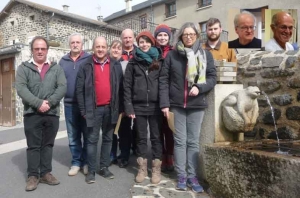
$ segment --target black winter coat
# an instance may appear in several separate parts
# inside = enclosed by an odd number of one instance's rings
[[[94,65],[93,58],[91,55],[83,64],[78,72],[77,78],[76,89],[76,94],[79,107],[82,116],[85,116],[87,124],[87,127],[94,127],[94,115],[96,107],[96,97],[94,84],[95,82]],[[119,113],[123,111],[122,106],[123,106],[122,102],[123,94],[123,75],[121,66],[120,62],[116,61],[117,60],[110,59],[110,69],[111,99],[110,103],[111,113],[111,123],[116,124],[118,119]]]
[[[216,84],[216,69],[212,55],[209,51],[205,50],[206,56],[207,65],[206,72],[206,84],[195,84],[199,90],[199,94],[196,96],[190,96],[188,95],[191,89],[188,85],[187,80],[185,79],[187,67],[187,58],[183,55],[179,54],[177,50],[171,50],[165,58],[164,63],[159,80],[160,86],[159,85],[160,99],[160,107],[163,108],[173,106],[185,108],[207,108],[207,102],[205,97],[208,92],[213,89]]]
[[[133,57],[128,63],[126,68],[123,85],[124,87],[124,108],[127,115],[133,114],[138,115],[151,115],[162,114],[159,106],[159,91],[158,93],[159,85],[159,77],[163,60],[159,57],[159,69],[150,71],[149,68],[151,65],[144,60],[136,56],[135,51]]]

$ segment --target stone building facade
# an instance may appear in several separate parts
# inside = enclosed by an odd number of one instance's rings
[[[10,1],[1,13],[0,16],[0,41],[1,47],[18,43],[28,44],[34,36],[41,35],[53,41],[54,45],[64,48],[68,47],[68,36],[75,32],[81,33],[84,37],[85,45],[84,44],[85,49],[91,49],[93,39],[98,36],[102,36],[106,37],[109,43],[113,40],[119,38],[122,30],[114,26],[112,26],[100,21],[90,19],[64,11],[22,0],[18,0],[14,1]]]
[[[277,126],[279,139],[300,139],[300,60],[300,51],[281,51],[271,52],[261,51],[259,52],[255,52],[238,55],[238,66],[237,83],[242,83],[244,87],[253,86],[257,86],[268,95],[270,102],[273,107],[274,111],[275,122]],[[270,107],[265,96],[261,95],[258,99],[259,109],[259,115],[255,130],[250,133],[245,133],[245,137],[249,139],[276,139],[274,124]]]

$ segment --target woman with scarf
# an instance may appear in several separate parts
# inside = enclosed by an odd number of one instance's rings
[[[169,111],[174,113],[175,132],[174,135],[174,157],[175,169],[177,173],[178,179],[176,187],[179,190],[187,190],[187,186],[191,188],[194,192],[203,192],[203,188],[199,183],[197,177],[196,170],[199,165],[199,141],[201,126],[204,116],[204,112],[208,102],[205,97],[208,92],[213,89],[216,83],[216,70],[213,58],[210,52],[201,48],[201,44],[199,40],[199,34],[194,24],[187,22],[179,30],[175,39],[176,43],[174,50],[170,51],[164,61],[159,81],[160,99],[160,106],[165,117],[169,118]]]
[[[174,148],[174,142],[173,133],[171,129],[169,128],[168,123],[166,117],[164,117],[163,120],[161,133],[162,145],[162,153],[163,151],[162,160],[161,171],[164,172],[170,171],[170,172],[174,171],[174,162],[173,158]],[[156,27],[154,34],[154,38],[155,36],[157,46],[162,50],[163,59],[164,58],[165,58],[169,51],[173,48],[170,44],[171,35],[172,35],[170,27],[164,24],[161,24]]]
[[[162,114],[159,105],[158,80],[161,69],[162,61],[160,51],[155,46],[155,39],[149,31],[143,31],[137,36],[136,40],[138,45],[133,54],[133,58],[130,59],[125,71],[123,87],[124,85],[124,106],[126,115],[131,118],[135,125],[137,133],[137,161],[139,168],[138,173],[135,179],[137,183],[142,182],[148,174],[147,171],[147,136],[148,132],[147,127],[149,122],[150,137],[152,150],[152,175],[151,182],[155,184],[159,183],[161,179],[161,166],[162,148],[160,136],[161,125],[162,121],[161,116]]]

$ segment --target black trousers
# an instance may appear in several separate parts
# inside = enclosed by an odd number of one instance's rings
[[[137,132],[137,156],[140,157],[145,158],[147,157],[147,153],[148,147],[147,148],[148,122],[149,124],[150,136],[152,155],[152,160],[157,159],[161,160],[162,156],[162,149],[161,136],[160,138],[162,122],[161,116],[155,115],[151,115],[147,116],[143,115],[136,115],[135,124],[135,125]]]
[[[28,177],[31,176],[37,176],[35,177],[43,176],[47,173],[52,171],[52,156],[54,143],[55,139],[59,126],[59,117],[57,116],[37,114],[33,114],[24,116],[24,129],[26,137],[28,149],[27,147],[27,163],[28,167],[27,169],[28,173]]]
[[[134,126],[132,130],[131,127],[131,118],[127,117],[123,117],[120,125],[119,132],[119,147],[121,152],[120,157],[121,160],[125,160],[128,161],[130,156],[130,153],[131,145],[133,150],[137,149],[136,148],[136,138],[135,133],[136,133],[135,128]]]

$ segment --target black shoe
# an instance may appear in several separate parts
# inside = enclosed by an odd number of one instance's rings
[[[118,164],[118,160],[117,159],[113,159],[111,162],[111,164]]]
[[[95,183],[95,172],[89,172],[86,176],[85,180],[86,182],[86,183],[90,184]]]
[[[107,167],[103,167],[105,168],[100,169],[99,174],[100,175],[107,179],[113,179],[114,177],[114,175],[109,171]]]
[[[124,160],[122,159],[119,164],[119,167],[122,168],[126,168],[128,165],[129,164],[127,160]]]

